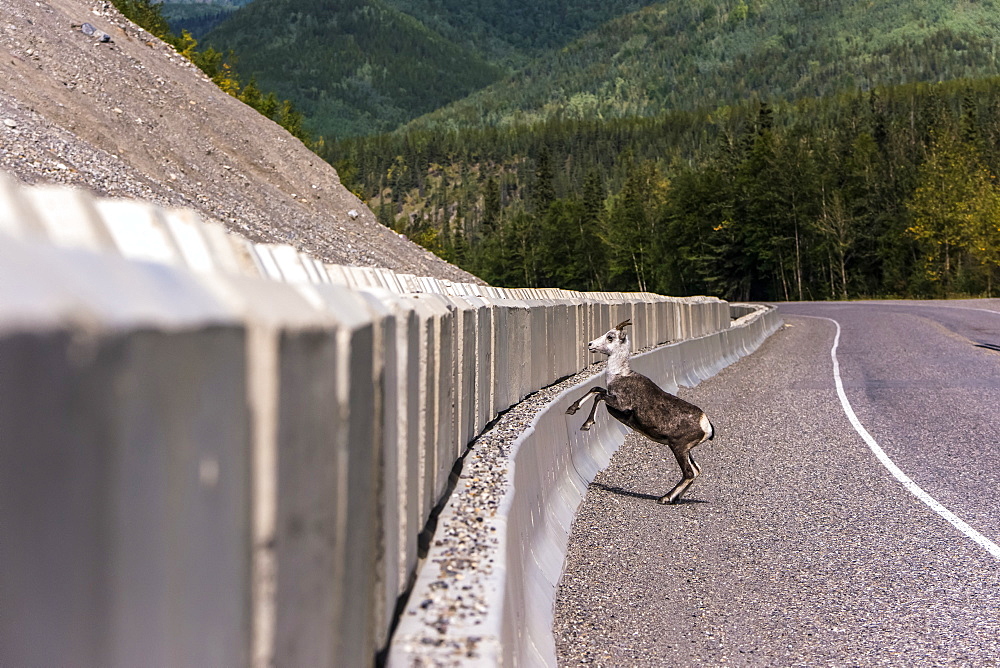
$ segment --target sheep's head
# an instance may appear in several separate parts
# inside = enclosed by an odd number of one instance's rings
[[[630,342],[625,328],[632,324],[630,319],[622,322],[602,336],[595,339],[588,344],[589,351],[593,353],[602,353],[610,356],[617,351],[625,350],[626,355],[630,350]]]

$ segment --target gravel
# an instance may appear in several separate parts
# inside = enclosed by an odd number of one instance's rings
[[[57,183],[85,188],[100,196],[139,198],[163,205],[189,207],[256,242],[288,243],[329,263],[385,267],[395,271],[473,283],[482,282],[378,224],[369,208],[342,186],[335,170],[280,127],[221,90],[175,50],[123,18],[110,3],[81,0],[0,0],[0,169],[27,183]],[[80,30],[84,22],[95,27],[93,36]]]

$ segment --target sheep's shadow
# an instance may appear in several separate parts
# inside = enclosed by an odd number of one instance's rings
[[[657,501],[661,498],[661,496],[636,492],[596,482],[592,482],[589,486],[618,495],[639,499]],[[695,504],[709,503],[707,500],[682,498],[674,505]]]

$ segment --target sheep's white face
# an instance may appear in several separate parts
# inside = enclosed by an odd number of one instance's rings
[[[589,351],[592,353],[602,353],[611,356],[617,351],[622,350],[629,351],[630,345],[627,333],[623,330],[615,329],[611,329],[604,335],[595,339],[588,344]]]

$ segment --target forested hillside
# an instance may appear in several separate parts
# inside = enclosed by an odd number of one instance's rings
[[[248,4],[207,35],[204,41],[221,51],[234,50],[241,70],[254,78],[260,85],[294,101],[307,117],[307,127],[315,135],[337,137],[391,130],[407,120],[467,94],[497,79],[502,70],[470,51],[443,38],[409,16],[377,0],[272,0]]]
[[[831,95],[853,89],[920,81],[943,81],[957,78],[1000,75],[995,42],[1000,32],[1000,10],[992,1],[951,3],[945,0],[845,2],[819,2],[812,0],[693,0],[656,4],[607,23],[563,49],[551,51],[514,75],[415,122],[422,127],[496,125],[531,122],[557,117],[600,118],[655,115],[667,110],[707,108],[736,103],[754,94],[773,100]]]
[[[560,119],[529,126],[438,132],[421,130],[342,142],[327,148],[343,180],[363,195],[385,223],[495,284],[615,290],[648,289],[667,294],[713,294],[732,299],[817,299],[868,296],[935,296],[993,292],[1000,262],[1000,195],[994,175],[1000,171],[1000,78],[935,84],[911,84],[773,106],[754,101],[712,113],[696,112],[604,121]]]
[[[252,3],[234,13],[205,36],[205,42],[223,52],[234,51],[241,70],[253,76],[260,85],[291,99],[307,116],[307,128],[315,135],[338,137],[370,134],[387,131],[493,83],[548,50],[559,47],[608,20],[642,6],[642,0],[581,0],[570,5],[564,0],[511,0],[501,3],[485,0],[270,0]],[[207,9],[170,6],[174,16],[183,17],[185,12],[203,16]]]
[[[183,31],[187,31],[199,39],[206,33],[223,21],[240,6],[247,4],[247,0],[216,0],[212,2],[164,2],[160,5],[162,14],[169,24],[174,33],[180,35]]]
[[[1000,32],[1000,10],[991,1],[951,3],[940,0],[818,3],[813,0],[696,0],[643,5],[643,0],[580,0],[511,0],[501,3],[482,0],[269,0],[242,7],[206,36],[205,43],[236,55],[241,69],[261,85],[291,100],[305,113],[311,134],[339,138],[391,131],[421,115],[414,127],[470,127],[532,123],[555,117],[582,119],[641,116],[735,104],[754,94],[772,100],[824,96],[882,85],[1000,75],[994,40]]]
[[[446,38],[478,52],[488,59],[508,68],[519,68],[549,51],[563,47],[575,39],[613,19],[637,10],[648,4],[647,0],[489,0],[386,0],[389,4],[420,21]]]

